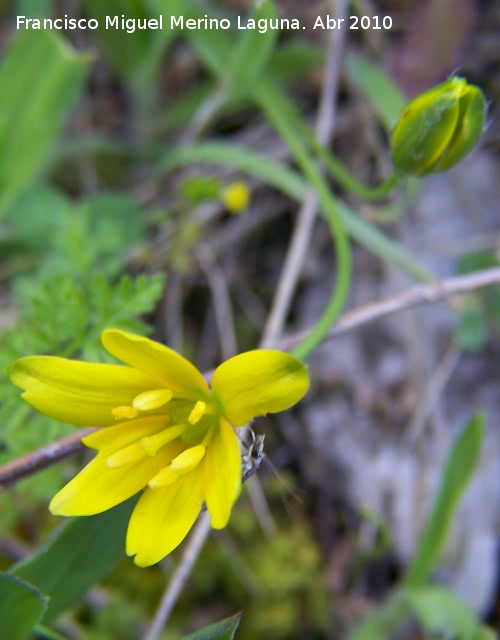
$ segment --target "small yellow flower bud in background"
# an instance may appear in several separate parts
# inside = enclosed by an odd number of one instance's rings
[[[486,111],[486,101],[483,93],[478,87],[468,84],[464,78],[454,76],[445,82],[427,91],[414,99],[406,106],[393,131],[391,142],[391,157],[395,169],[402,172],[419,176],[444,171],[455,165],[471,151],[478,141],[485,127]]]
[[[238,214],[243,212],[248,206],[250,199],[250,192],[246,183],[242,181],[232,183],[222,190],[220,196],[224,205],[228,211]]]

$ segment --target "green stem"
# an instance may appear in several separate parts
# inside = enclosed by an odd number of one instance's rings
[[[330,174],[336,179],[339,184],[359,197],[365,200],[380,200],[387,196],[398,184],[399,180],[396,174],[392,174],[384,181],[378,185],[371,187],[365,185],[357,181],[349,172],[337,158],[321,145],[316,145],[314,149]]]
[[[315,188],[336,248],[337,276],[334,290],[325,310],[307,337],[292,350],[292,354],[299,359],[304,359],[323,339],[342,310],[350,288],[352,268],[351,252],[347,234],[344,226],[342,213],[333,197],[325,180],[312,159],[307,152],[297,133],[292,120],[288,117],[289,108],[279,91],[274,90],[272,85],[263,81],[256,88],[254,92],[254,98],[277,130],[289,146],[295,158],[311,185]]]
[[[314,133],[297,111],[290,103],[287,103],[287,116],[290,122],[297,132],[301,134],[305,142],[323,163],[330,174],[339,184],[359,197],[365,200],[378,200],[387,196],[398,184],[398,178],[395,173],[390,176],[380,184],[372,187],[358,181],[352,175],[345,167],[341,161],[318,141]]]

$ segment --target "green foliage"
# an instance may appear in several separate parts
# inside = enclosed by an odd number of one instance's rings
[[[442,473],[440,485],[430,514],[427,520],[418,549],[406,575],[405,584],[415,586],[422,585],[429,576],[436,565],[445,542],[455,513],[460,500],[478,463],[484,438],[485,426],[485,415],[481,412],[477,412],[471,419],[462,432],[456,439],[453,444]]]
[[[391,131],[401,113],[406,101],[404,96],[392,78],[378,65],[358,55],[349,55],[346,61],[346,69],[350,79],[367,98],[383,124],[387,132]]]
[[[65,429],[55,429],[54,422],[36,414],[27,422],[29,411],[5,373],[7,366],[15,359],[28,354],[56,354],[69,357],[83,357],[90,360],[102,360],[105,356],[98,337],[104,328],[112,326],[145,334],[147,326],[140,318],[153,309],[163,289],[164,279],[162,275],[132,277],[122,274],[128,254],[144,237],[145,227],[140,208],[129,196],[111,193],[91,198],[76,207],[59,193],[46,187],[36,187],[25,192],[10,213],[10,239],[27,265],[39,264],[37,272],[29,270],[15,279],[14,290],[19,317],[14,328],[5,331],[0,347],[0,391],[4,400],[0,415],[6,457],[11,457],[43,444],[65,433]]]
[[[35,624],[39,621],[46,607],[47,599],[40,591],[30,584],[16,577],[6,574],[0,574],[0,625],[1,635],[4,640],[26,640]]]
[[[35,585],[50,597],[47,609],[44,615],[44,622],[50,622],[62,612],[80,601],[93,584],[99,581],[109,573],[123,553],[125,534],[131,512],[137,500],[133,498],[102,514],[67,520],[42,549],[13,567],[11,573]]]
[[[171,0],[167,3],[156,0],[108,0],[105,4],[99,0],[83,0],[83,4],[90,15],[99,21],[98,36],[114,68],[132,85],[139,91],[149,91],[156,80],[163,54],[175,36],[176,30],[170,28],[170,16],[182,14],[187,9],[185,0]],[[157,19],[160,14],[163,14],[164,28],[150,31],[137,29],[132,32],[131,27],[121,28],[121,17],[125,16],[126,20],[145,20]],[[106,17],[118,16],[120,28],[110,27],[106,28]]]
[[[221,185],[220,181],[213,177],[207,176],[194,176],[183,183],[181,187],[181,193],[190,203],[195,204],[216,199],[219,195],[221,189]]]
[[[250,630],[249,637],[268,637],[276,640],[295,637],[299,629],[306,635],[313,629],[326,629],[328,624],[328,599],[324,583],[320,552],[309,528],[295,521],[289,528],[281,531],[260,545],[253,543],[247,555],[247,561],[252,570],[259,589],[259,597],[251,602],[246,611],[245,625]]]
[[[278,30],[269,29],[264,34],[254,29],[252,30],[245,30],[244,35],[239,40],[235,49],[229,71],[230,81],[230,90],[233,97],[239,94],[251,94],[263,71],[266,67],[277,41]],[[256,6],[250,17],[257,23],[260,19],[269,20],[277,19],[277,12],[273,3],[269,0],[264,0]]]
[[[85,624],[85,640],[127,640],[135,640],[141,637],[141,618],[143,614],[143,605],[139,598],[124,595],[120,588],[115,588],[112,593],[105,592],[105,607],[81,607],[79,617]]]
[[[0,69],[0,155],[2,159],[0,171],[0,216],[4,215],[30,181],[41,172],[46,164],[55,141],[78,94],[81,90],[89,69],[89,57],[78,53],[56,35],[48,31],[21,31],[12,45]],[[44,73],[34,73],[42,60]]]
[[[439,488],[422,534],[418,548],[402,582],[387,601],[361,622],[349,636],[349,640],[386,640],[408,617],[414,617],[428,636],[449,639],[475,640],[480,632],[479,619],[465,604],[445,588],[427,583],[437,565],[461,497],[467,487],[478,461],[484,437],[485,423],[484,415],[480,412],[475,414],[454,442],[443,469]]]
[[[447,589],[441,586],[430,586],[407,589],[405,595],[409,610],[415,617],[423,631],[431,637],[436,636],[444,638],[459,638],[474,640],[478,631],[478,621],[476,616],[460,599]]]
[[[236,615],[213,624],[199,631],[184,637],[182,640],[233,640],[240,621],[243,614],[236,614]]]

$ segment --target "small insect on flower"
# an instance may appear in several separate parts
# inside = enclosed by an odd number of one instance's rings
[[[141,491],[141,496],[133,511],[127,531],[126,550],[140,567],[154,564],[176,548],[188,533],[204,503],[211,516],[211,527],[218,529],[225,527],[241,488],[242,464],[235,428],[242,427],[254,417],[287,409],[300,400],[308,389],[309,381],[306,367],[291,355],[275,350],[250,351],[231,358],[215,369],[210,388],[202,374],[187,360],[169,348],[152,340],[116,329],[108,329],[102,333],[102,342],[107,351],[127,365],[95,364],[48,356],[30,356],[17,361],[8,369],[13,383],[24,390],[23,398],[37,410],[58,420],[78,425],[102,427],[82,439],[82,443],[98,452],[95,458],[51,500],[50,509],[53,514],[67,516],[97,514],[113,507]]]
[[[265,458],[264,445],[265,435],[258,435],[257,437],[251,429],[252,440],[253,439],[252,443],[248,448],[247,453],[242,456],[242,482],[244,482],[258,470]]]

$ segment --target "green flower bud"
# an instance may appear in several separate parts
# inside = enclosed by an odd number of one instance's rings
[[[470,152],[478,141],[485,126],[486,110],[486,101],[483,93],[478,87],[468,84],[464,78],[456,76],[418,96],[407,105],[393,130],[391,142],[391,156],[394,167],[401,172],[417,175],[422,175],[444,171],[452,167]]]

